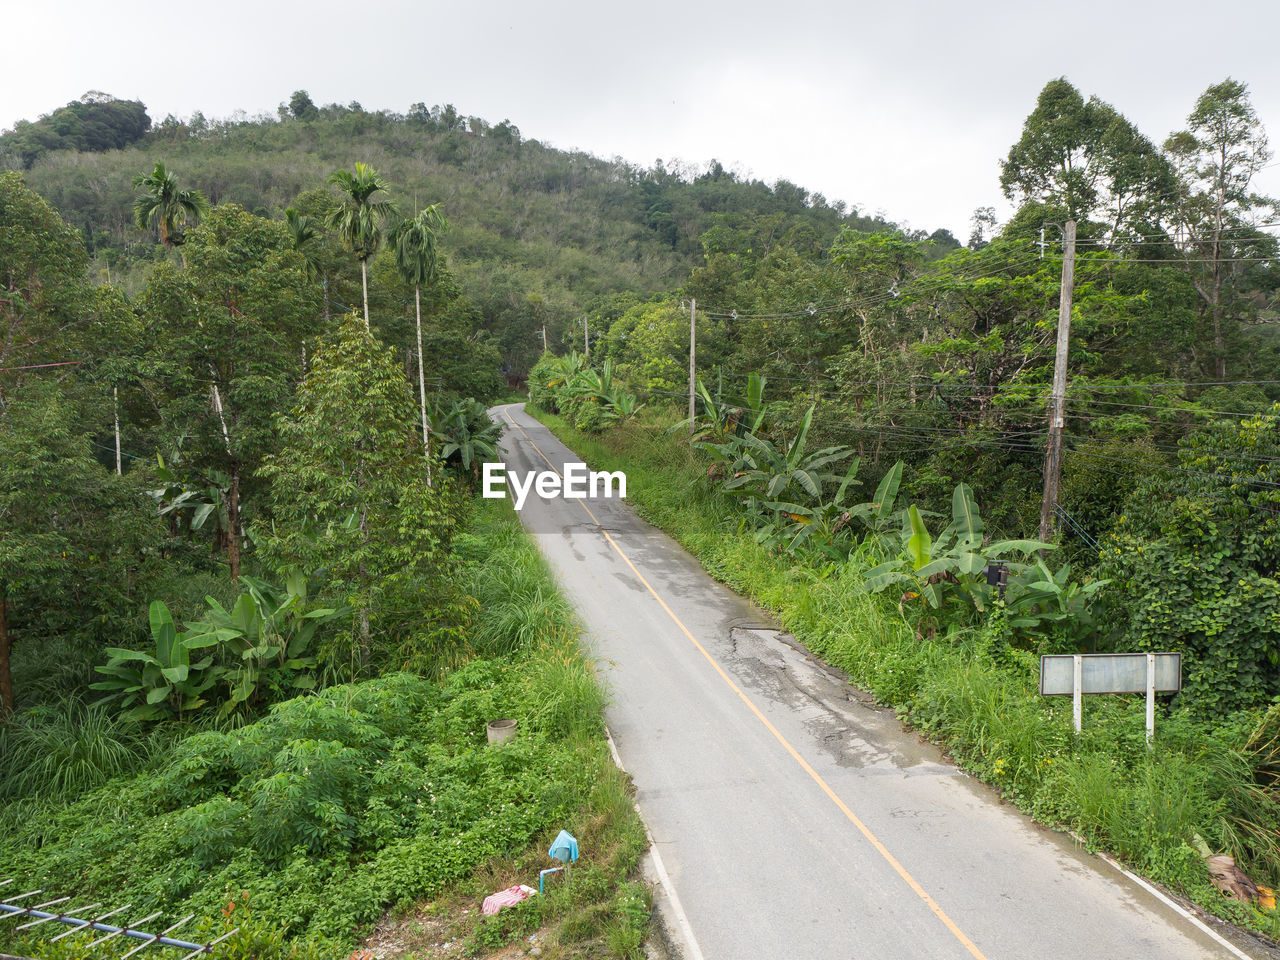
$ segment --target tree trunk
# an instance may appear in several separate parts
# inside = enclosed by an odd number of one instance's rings
[[[231,578],[234,582],[239,579],[241,564],[240,538],[239,495],[240,471],[238,464],[233,463],[230,470],[230,480],[227,507],[227,552]]]
[[[370,578],[366,563],[362,562],[359,566],[359,574],[363,596],[359,615],[361,672],[367,672],[371,658],[371,644],[370,615],[368,603],[368,589]],[[367,549],[368,539],[368,505],[363,503],[360,509],[359,525],[362,549]]]
[[[421,424],[427,472],[427,481],[428,487],[432,485],[429,445],[429,436],[425,392],[425,387],[420,300],[420,287],[415,284],[415,302],[418,374],[420,393]]]
[[[11,642],[8,630],[6,605],[7,597],[5,585],[0,582],[0,722],[6,720],[14,711],[15,703],[11,667]]]
[[[1215,360],[1215,372],[1217,381],[1226,381],[1226,372],[1225,348],[1222,328],[1223,321],[1222,298],[1222,240],[1226,187],[1224,182],[1227,158],[1224,144],[1219,161],[1213,246],[1213,325]]]
[[[330,301],[328,295],[328,280],[326,275],[322,279],[322,290],[324,305],[324,312],[323,314],[326,332],[328,330],[330,322]]]
[[[367,330],[371,330],[369,317],[367,275],[367,260],[361,259],[364,308],[364,318]]]

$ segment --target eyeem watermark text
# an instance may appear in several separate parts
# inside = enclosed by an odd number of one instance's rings
[[[518,511],[522,509],[531,490],[544,500],[559,499],[581,499],[600,497],[611,498],[616,495],[619,499],[626,498],[626,477],[624,472],[590,471],[584,463],[569,463],[564,465],[562,475],[553,471],[508,472],[503,462],[484,462],[483,467],[483,483],[482,494],[484,498],[499,499],[508,495],[506,487],[514,494],[514,508]]]

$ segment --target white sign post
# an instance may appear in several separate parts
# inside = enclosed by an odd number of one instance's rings
[[[1146,693],[1146,720],[1147,742],[1150,747],[1154,732],[1155,694],[1159,692],[1178,692],[1181,688],[1181,653],[1131,653],[1127,654],[1047,655],[1041,657],[1040,694],[1048,696],[1073,696],[1073,725],[1078,734],[1082,728],[1082,699],[1084,694]]]

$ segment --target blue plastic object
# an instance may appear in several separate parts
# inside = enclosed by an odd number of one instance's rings
[[[564,863],[571,863],[577,859],[579,855],[578,841],[566,831],[562,830],[554,840],[548,852],[548,856]]]
[[[567,869],[563,867],[555,867],[540,871],[539,878],[539,894],[544,893],[544,887],[545,877],[550,874]]]

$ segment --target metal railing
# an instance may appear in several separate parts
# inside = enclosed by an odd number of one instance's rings
[[[130,909],[130,904],[96,915],[89,912],[102,909],[102,903],[92,903],[68,909],[62,907],[71,901],[72,897],[61,897],[23,907],[19,902],[39,896],[44,891],[36,890],[0,900],[0,920],[10,917],[30,917],[31,921],[19,925],[16,929],[23,930],[54,922],[70,926],[68,930],[49,939],[50,943],[87,930],[103,934],[83,945],[87,948],[121,937],[143,941],[123,955],[120,960],[131,957],[152,946],[175,948],[188,951],[180,960],[190,960],[198,956],[211,953],[215,945],[238,932],[236,928],[209,942],[196,944],[169,936],[194,918],[194,913],[155,934],[142,929],[162,915],[159,911],[120,926],[104,922]],[[13,883],[12,879],[0,880],[0,888]]]

